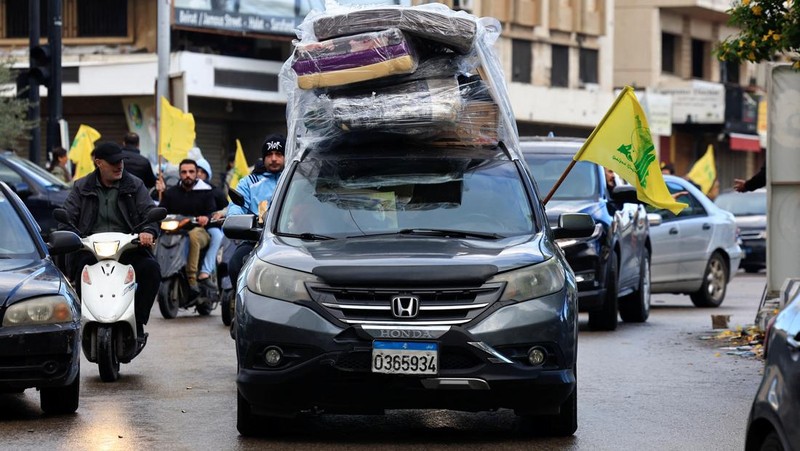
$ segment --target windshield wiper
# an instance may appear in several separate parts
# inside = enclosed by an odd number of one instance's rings
[[[350,236],[346,238],[350,238],[399,235],[413,235],[436,236],[458,238],[500,239],[498,238],[505,238],[499,234],[468,231],[445,229],[423,228],[408,228],[392,232],[391,232]]]
[[[288,237],[297,238],[308,241],[312,241],[333,240],[337,238],[324,235],[316,234],[308,232],[303,233],[296,234],[292,233],[276,233],[276,235]]]

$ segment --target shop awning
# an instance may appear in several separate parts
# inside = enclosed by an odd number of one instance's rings
[[[761,148],[759,136],[757,135],[730,133],[729,136],[729,145],[731,150],[739,151],[760,152]]]

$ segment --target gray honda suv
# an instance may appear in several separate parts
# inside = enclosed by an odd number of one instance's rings
[[[437,408],[474,411],[510,408],[520,417],[520,429],[550,435],[572,435],[577,427],[577,293],[575,277],[555,239],[591,236],[595,222],[586,214],[565,213],[556,227],[550,227],[525,163],[503,146],[463,149],[396,141],[392,143],[350,143],[307,151],[287,164],[261,230],[254,216],[232,216],[223,225],[228,237],[260,240],[237,281],[235,332],[238,363],[238,430],[244,435],[278,432],[284,423],[311,413],[351,414],[380,413],[386,409]]]

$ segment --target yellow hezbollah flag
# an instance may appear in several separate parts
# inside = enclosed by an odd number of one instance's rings
[[[637,196],[639,200],[655,207],[667,209],[677,215],[687,204],[677,202],[673,199],[666,186],[655,153],[655,149],[644,112],[630,86],[626,86],[617,98],[614,103],[575,156],[574,161],[585,160],[594,162],[612,170],[637,189]]]
[[[171,106],[166,98],[161,97],[161,112],[159,136],[159,154],[165,158],[171,163],[178,164],[182,159],[187,158],[189,150],[194,146],[195,134],[195,122],[192,113],[185,113],[179,109]]]
[[[76,165],[74,179],[78,179],[94,171],[95,167],[91,154],[94,148],[94,142],[98,140],[101,136],[99,132],[87,125],[81,124],[71,145],[70,150],[68,155],[70,160]]]
[[[236,138],[236,149],[233,171],[233,175],[229,185],[230,189],[235,189],[241,179],[245,178],[249,173],[249,169],[240,141]]]
[[[713,145],[709,144],[706,152],[704,156],[697,160],[687,175],[687,178],[700,186],[704,194],[708,194],[711,190],[716,179],[716,170]]]

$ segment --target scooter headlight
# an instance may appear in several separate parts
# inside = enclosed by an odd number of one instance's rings
[[[178,229],[180,222],[179,220],[165,220],[161,222],[160,226],[161,230],[168,231],[174,231]]]
[[[73,321],[73,311],[66,299],[62,296],[46,296],[15,303],[6,310],[2,323],[2,327],[47,324],[53,324],[69,322]]]
[[[95,252],[98,257],[111,257],[116,253],[119,248],[120,242],[118,241],[109,241],[107,242],[97,242],[93,243],[93,247]]]

